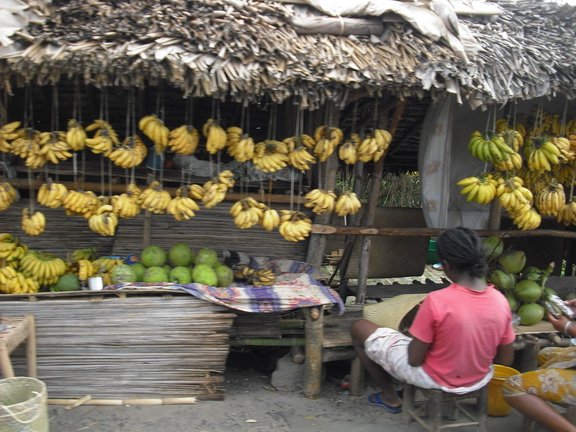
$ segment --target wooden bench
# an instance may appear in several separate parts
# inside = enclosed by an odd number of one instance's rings
[[[28,376],[32,377],[36,377],[37,373],[36,362],[36,344],[35,321],[33,315],[27,315],[23,317],[4,317],[0,318],[0,322],[2,329],[0,329],[0,370],[5,378],[10,378],[15,377],[10,355],[20,344],[26,342],[26,357]]]

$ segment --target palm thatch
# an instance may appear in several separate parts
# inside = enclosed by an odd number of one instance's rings
[[[474,106],[559,94],[573,97],[576,78],[576,57],[574,19],[576,8],[538,0],[496,1],[503,13],[495,17],[459,16],[461,23],[466,25],[482,49],[466,62],[441,40],[434,41],[418,32],[405,21],[384,22],[383,34],[343,36],[324,34],[299,34],[293,21],[295,7],[279,1],[235,0],[54,0],[44,22],[31,21],[24,30],[12,34],[13,44],[0,48],[0,84],[6,88],[28,82],[42,85],[57,82],[64,77],[79,77],[89,84],[100,86],[114,85],[145,87],[165,81],[182,90],[185,96],[231,98],[235,100],[255,100],[265,96],[278,103],[295,96],[302,107],[316,107],[328,99],[343,104],[351,93],[378,94],[385,90],[404,97],[453,93]]]

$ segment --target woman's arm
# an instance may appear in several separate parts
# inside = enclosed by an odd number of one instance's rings
[[[410,343],[408,347],[408,363],[414,367],[422,365],[425,359],[427,353],[431,344],[423,342],[416,338],[413,338]]]

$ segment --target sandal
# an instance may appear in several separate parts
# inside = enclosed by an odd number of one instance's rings
[[[370,405],[384,408],[387,411],[392,414],[398,414],[402,412],[402,406],[393,406],[386,403],[382,400],[381,393],[377,392],[369,395],[368,400]]]

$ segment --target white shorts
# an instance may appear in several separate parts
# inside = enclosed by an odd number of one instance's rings
[[[418,387],[428,389],[436,389],[451,393],[461,394],[470,392],[482,388],[489,382],[492,377],[492,368],[486,377],[479,382],[467,387],[449,388],[435,382],[424,370],[421,366],[414,367],[409,365],[408,358],[408,348],[411,338],[395,330],[387,328],[378,328],[375,332],[366,339],[364,345],[367,356],[379,365],[397,380],[418,386]]]

